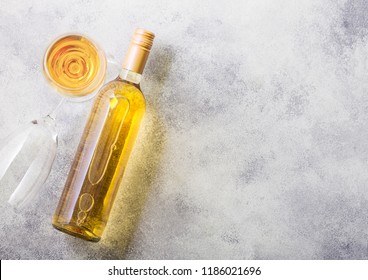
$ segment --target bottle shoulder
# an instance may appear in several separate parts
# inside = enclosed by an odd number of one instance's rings
[[[130,103],[138,103],[144,106],[145,106],[145,99],[144,95],[140,89],[137,86],[121,80],[113,80],[104,85],[101,89],[99,93],[100,98],[104,98],[105,97],[109,98],[114,97],[124,97],[128,99]]]

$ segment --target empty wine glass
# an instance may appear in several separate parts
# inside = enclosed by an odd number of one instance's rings
[[[119,67],[111,55],[108,60],[99,46],[84,35],[76,34],[66,34],[54,40],[46,50],[43,61],[43,71],[48,82],[54,86],[55,91],[63,97],[54,110],[44,117],[30,122],[20,127],[0,141],[0,182],[7,173],[12,178],[10,182],[17,185],[7,201],[17,209],[26,207],[41,189],[49,174],[56,155],[58,138],[55,126],[56,114],[65,99],[78,102],[90,99],[97,93],[97,89],[101,86],[107,74],[109,79],[113,75],[117,76]]]

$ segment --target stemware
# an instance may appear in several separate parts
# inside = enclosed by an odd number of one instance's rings
[[[57,107],[44,117],[31,121],[17,129],[0,141],[0,183],[8,174],[11,178],[10,182],[17,185],[7,201],[17,209],[25,208],[35,197],[39,193],[51,170],[57,151],[58,136],[55,127],[56,115],[65,100],[76,102],[82,102],[93,98],[106,77],[110,79],[113,75],[117,76],[119,67],[112,56],[106,57],[103,51],[95,42],[83,35],[77,34],[66,34],[55,39],[46,50],[43,59],[43,70],[46,80],[54,87],[54,91],[62,97]]]

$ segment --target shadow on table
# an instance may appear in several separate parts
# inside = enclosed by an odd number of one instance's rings
[[[138,223],[151,188],[159,172],[162,155],[166,140],[165,124],[161,117],[159,100],[162,95],[166,80],[169,74],[174,55],[174,51],[170,47],[164,46],[157,46],[152,52],[150,59],[149,66],[144,74],[150,78],[147,82],[143,81],[143,92],[146,91],[147,103],[147,111],[136,143],[121,185],[107,226],[104,235],[99,243],[90,243],[82,240],[71,238],[71,249],[75,251],[80,258],[97,259],[124,259],[129,251],[129,246],[136,231]]]

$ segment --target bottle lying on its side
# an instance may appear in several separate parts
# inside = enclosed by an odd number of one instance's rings
[[[141,29],[137,29],[134,34],[129,49],[122,66],[122,71],[116,79],[103,86],[97,96],[88,120],[73,163],[53,219],[53,226],[58,229],[69,234],[91,241],[99,241],[106,225],[112,206],[126,166],[145,111],[145,100],[140,88],[141,75],[147,60],[154,38],[154,33]]]

